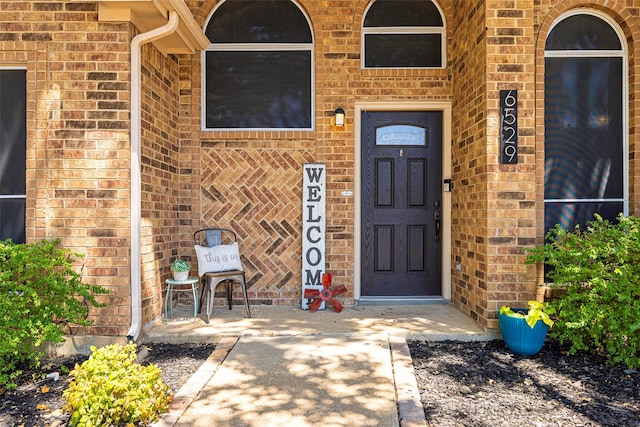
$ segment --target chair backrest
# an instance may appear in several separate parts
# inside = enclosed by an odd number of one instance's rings
[[[194,244],[197,245],[209,247],[213,247],[222,244],[229,244],[237,241],[237,237],[234,231],[222,228],[207,228],[205,229],[200,229],[194,233]]]

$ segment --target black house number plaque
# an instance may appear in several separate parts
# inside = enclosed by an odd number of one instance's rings
[[[500,162],[503,164],[517,164],[518,160],[518,143],[517,139],[518,129],[517,90],[500,90],[500,148],[501,158]]]

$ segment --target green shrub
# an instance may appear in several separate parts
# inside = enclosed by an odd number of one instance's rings
[[[172,262],[170,267],[172,271],[177,272],[186,272],[190,271],[190,265],[185,261],[181,259],[177,259]]]
[[[108,293],[104,288],[84,284],[79,273],[73,267],[75,261],[80,255],[72,253],[66,249],[57,248],[59,241],[45,241],[29,244],[16,244],[8,240],[0,243],[0,389],[16,387],[12,380],[20,373],[19,367],[31,362],[37,366],[44,355],[40,349],[43,342],[64,342],[64,324],[87,325],[88,305],[99,306],[93,295]]]
[[[136,346],[132,342],[125,346],[117,345],[109,345],[99,349],[91,347],[92,353],[89,359],[78,366],[69,374],[72,378],[68,387],[62,394],[67,403],[63,408],[71,413],[70,425],[87,427],[109,425],[146,425],[159,419],[159,414],[168,410],[168,404],[170,400],[169,387],[162,382],[159,369],[154,365],[142,366],[136,362]]]
[[[570,354],[583,350],[604,355],[609,363],[624,363],[630,368],[640,367],[640,218],[620,216],[614,224],[595,214],[595,220],[589,221],[585,229],[578,227],[569,232],[557,225],[547,235],[547,244],[528,251],[527,263],[544,262],[547,268],[547,277],[552,283],[566,285],[567,294],[549,302],[548,306],[556,310],[558,317],[554,330],[550,334],[562,343],[566,341],[570,344]]]

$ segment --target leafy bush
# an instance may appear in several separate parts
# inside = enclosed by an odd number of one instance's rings
[[[528,251],[527,263],[544,262],[547,268],[546,276],[554,283],[566,286],[567,294],[547,303],[558,315],[556,326],[550,334],[562,343],[567,340],[570,344],[570,354],[584,350],[604,355],[609,363],[625,363],[629,368],[640,367],[640,218],[621,216],[613,223],[595,215],[595,220],[589,221],[585,229],[577,227],[570,232],[557,225],[547,235],[547,244]]]
[[[93,295],[108,293],[103,287],[86,285],[81,281],[81,275],[73,267],[74,262],[80,255],[72,253],[67,249],[56,248],[60,241],[45,241],[29,244],[16,244],[8,240],[0,243],[0,389],[15,387],[13,379],[20,374],[19,365],[33,363],[37,366],[44,355],[40,349],[44,342],[64,342],[64,325],[68,323],[87,326],[88,302],[95,306],[99,306]]]
[[[146,425],[157,420],[160,413],[167,411],[170,398],[169,387],[162,382],[159,368],[154,365],[142,366],[136,362],[136,346],[132,342],[125,346],[117,345],[109,345],[99,349],[91,346],[92,354],[88,359],[69,373],[72,379],[63,396],[67,402],[64,409],[71,413],[70,426],[85,426],[83,427],[110,425]]]

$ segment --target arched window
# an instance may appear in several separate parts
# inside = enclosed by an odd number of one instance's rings
[[[441,13],[436,3],[431,0],[375,0],[369,7],[364,17],[362,32],[362,48],[363,68],[442,68],[446,62],[445,55],[445,41],[446,37],[444,21]]]
[[[297,5],[289,0],[226,0],[215,9],[204,31],[212,43],[203,54],[203,128],[208,129],[311,129],[313,122],[313,48],[312,32],[307,18]]]
[[[568,229],[592,219],[595,212],[607,219],[615,219],[618,213],[627,212],[627,146],[628,142],[626,49],[623,38],[614,23],[607,18],[590,12],[582,11],[563,16],[552,28],[547,39],[545,49],[545,232],[557,223]]]

